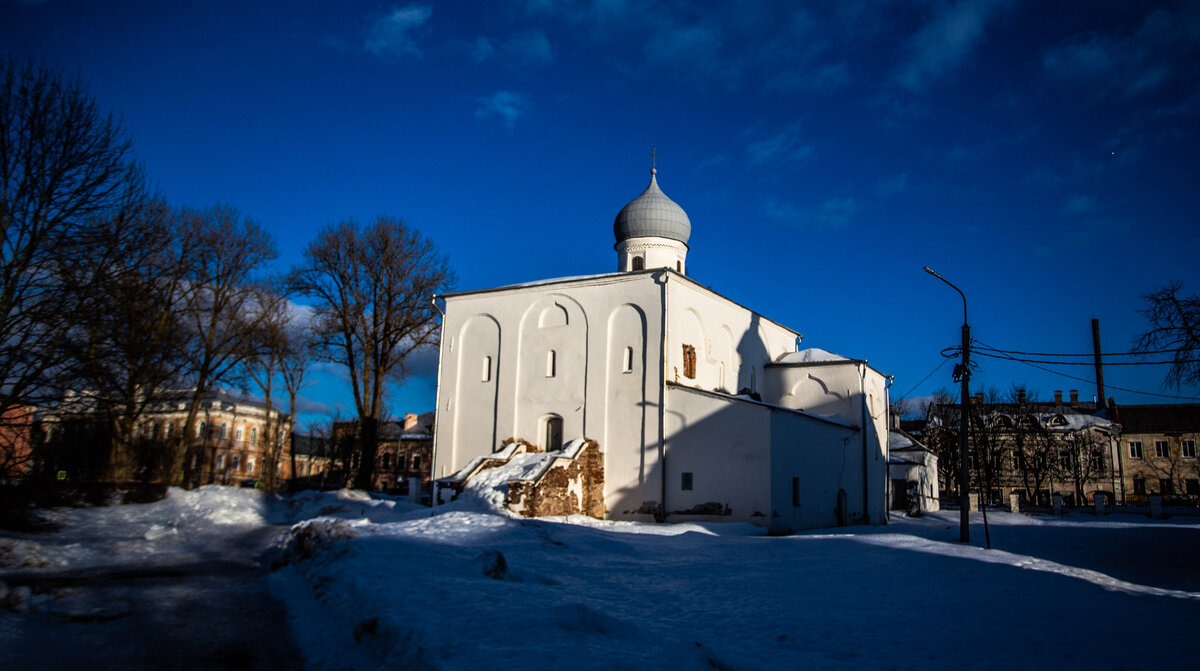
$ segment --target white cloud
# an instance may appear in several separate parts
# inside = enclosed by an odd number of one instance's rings
[[[804,228],[829,230],[843,228],[859,210],[859,202],[851,197],[829,198],[817,208],[802,208],[790,202],[771,197],[764,203],[767,216],[779,221]]]
[[[515,35],[497,45],[488,37],[478,37],[470,47],[471,58],[477,63],[498,59],[509,65],[526,66],[551,64],[555,59],[555,54],[549,40],[544,33],[536,31]]]
[[[515,36],[506,43],[506,51],[510,57],[528,63],[550,63],[554,61],[555,55],[547,37],[542,32],[531,32]]]
[[[911,187],[908,173],[902,173],[883,179],[876,183],[874,189],[875,194],[882,198],[887,198],[906,191]]]
[[[1200,47],[1200,8],[1200,4],[1184,5],[1179,11],[1161,9],[1149,14],[1132,34],[1121,36],[1090,33],[1075,36],[1046,51],[1042,61],[1044,71],[1054,79],[1073,82],[1086,86],[1097,98],[1117,93],[1130,97],[1154,92],[1179,75],[1181,69],[1194,68],[1195,53]]]
[[[489,39],[481,36],[472,43],[470,49],[471,58],[477,63],[486,61],[494,57],[496,53],[496,49]]]
[[[518,119],[526,114],[528,109],[528,104],[524,96],[510,91],[499,91],[490,96],[477,99],[478,106],[476,110],[476,118],[484,118],[495,115],[501,117],[509,128],[513,127]]]
[[[935,80],[941,78],[955,69],[964,61],[983,38],[986,26],[1007,4],[1007,0],[965,0],[943,6],[910,40],[908,46],[909,56],[896,75],[897,82],[912,91],[919,91],[926,88]]]
[[[303,396],[297,396],[295,412],[313,415],[326,415],[330,414],[332,409],[329,404],[311,399]]]
[[[1071,215],[1081,215],[1091,213],[1097,209],[1097,205],[1094,199],[1085,195],[1078,195],[1069,199],[1065,204],[1063,209],[1066,214]]]
[[[433,9],[426,5],[411,5],[403,8],[393,8],[385,15],[375,20],[370,26],[364,48],[376,56],[411,57],[421,57],[421,51],[416,42],[416,32],[429,21]]]
[[[802,160],[811,157],[813,153],[812,146],[803,142],[799,137],[795,129],[788,128],[770,137],[752,142],[747,146],[748,158],[752,165],[759,166],[768,164]]]

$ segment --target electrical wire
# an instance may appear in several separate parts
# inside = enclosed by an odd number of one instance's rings
[[[997,356],[995,358],[1005,359],[1024,364],[1051,374],[1095,385],[1095,381],[1046,368],[1034,362],[1013,357]],[[1137,394],[1164,398],[1200,401],[1200,397],[1191,397],[1179,395],[1168,395],[1125,388],[1105,383],[1106,388]],[[943,350],[943,357],[949,349],[961,351],[961,347],[949,347]],[[991,351],[1003,351],[992,347],[980,342]],[[976,341],[972,338],[972,348],[973,346]]]
[[[1048,365],[1062,365],[1095,366],[1094,362],[1068,361],[1051,361],[1017,358],[995,353],[999,350],[982,351],[973,348],[972,353],[981,356],[1005,359],[1027,363],[1032,363]],[[1135,362],[1103,362],[1103,366],[1134,366],[1157,365],[1173,365],[1183,363],[1200,363],[1200,359],[1182,359],[1182,360]]]
[[[1001,353],[1028,356],[1057,357],[1095,357],[1094,353],[1081,354],[1075,353],[1054,353],[1032,352],[999,349],[984,345],[981,342],[982,347],[978,348]],[[1153,354],[1178,353],[1185,350],[1181,349],[1163,349],[1159,350],[1149,350],[1142,352],[1119,352],[1101,353],[1101,357],[1134,356],[1141,356]]]
[[[923,378],[911,388],[898,398],[906,398],[918,387],[930,378],[935,373],[943,367],[951,360],[949,359],[944,359],[941,363],[932,370]]]

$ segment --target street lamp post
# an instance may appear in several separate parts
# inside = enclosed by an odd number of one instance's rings
[[[963,300],[964,316],[962,331],[961,395],[960,424],[960,461],[959,482],[960,516],[960,542],[966,543],[970,541],[969,516],[970,503],[969,496],[968,443],[969,421],[969,373],[970,331],[967,316],[967,302],[964,294],[959,288],[927,266],[922,269],[942,281],[959,293]]]

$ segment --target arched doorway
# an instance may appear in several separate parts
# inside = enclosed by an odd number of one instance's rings
[[[560,450],[562,448],[563,436],[563,419],[557,415],[547,415],[542,418],[541,424],[542,426],[541,436],[543,449],[548,452]]]

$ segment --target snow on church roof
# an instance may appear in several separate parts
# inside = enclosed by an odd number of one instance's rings
[[[816,348],[810,348],[800,351],[787,353],[779,357],[775,362],[781,364],[793,364],[827,362],[847,362],[852,360],[846,357],[832,353],[822,349]]]

